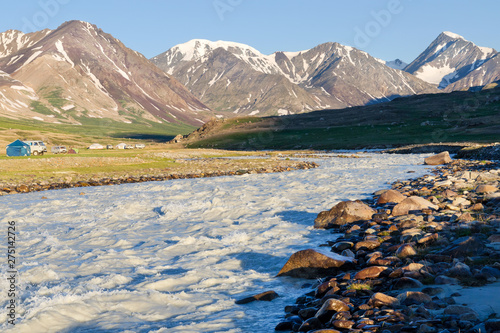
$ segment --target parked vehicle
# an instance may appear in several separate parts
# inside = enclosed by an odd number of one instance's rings
[[[135,148],[138,149],[144,149],[145,148],[145,144],[135,144]]]
[[[66,147],[64,146],[53,146],[51,149],[52,153],[56,154],[61,153],[67,153],[68,151]]]
[[[125,146],[125,149],[132,149],[135,147],[131,145],[126,144],[128,145]]]
[[[29,145],[30,147],[30,152],[32,156],[42,155],[47,152],[47,150],[46,146],[43,141],[22,141],[25,143]]]
[[[106,146],[106,149],[114,149],[113,145],[109,144]]]

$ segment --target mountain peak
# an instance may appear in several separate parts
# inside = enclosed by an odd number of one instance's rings
[[[462,36],[452,32],[448,31],[444,31],[441,35],[444,35],[453,39],[460,39],[464,40],[466,39]]]

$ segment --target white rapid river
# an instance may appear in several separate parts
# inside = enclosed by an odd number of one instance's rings
[[[12,195],[0,197],[0,219],[4,236],[0,248],[2,255],[0,287],[0,332],[271,332],[284,315],[283,308],[304,292],[300,288],[307,280],[274,277],[290,255],[299,250],[317,246],[336,237],[328,231],[313,229],[313,220],[320,211],[329,209],[340,200],[366,198],[375,190],[389,187],[392,181],[417,177],[430,171],[423,163],[424,155],[391,155],[368,153],[359,158],[314,158],[320,168],[282,173],[142,183],[113,186],[80,188]],[[17,293],[16,326],[8,324],[7,222],[16,221]],[[235,300],[268,290],[275,290],[281,297],[270,302],[255,302],[244,305],[235,305]]]

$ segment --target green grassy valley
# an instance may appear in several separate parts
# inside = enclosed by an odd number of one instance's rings
[[[396,99],[390,102],[361,107],[355,107],[339,110],[327,110],[289,116],[260,118],[256,117],[213,121],[187,138],[187,148],[211,148],[248,150],[259,149],[349,149],[367,147],[381,147],[442,142],[494,142],[500,140],[500,87],[478,92],[458,92],[415,96]]]

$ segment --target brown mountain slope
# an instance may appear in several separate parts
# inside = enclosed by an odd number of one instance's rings
[[[205,103],[221,114],[228,116],[241,115],[281,115],[301,113],[321,109],[337,109],[390,100],[400,96],[439,92],[435,87],[404,72],[388,67],[384,63],[357,49],[336,43],[326,43],[302,52],[279,52],[269,55],[264,55],[252,47],[243,44],[221,41],[194,40],[178,45],[152,59],[155,64],[175,77]]]
[[[160,70],[139,53],[126,47],[118,40],[89,23],[78,21],[70,21],[33,43],[26,43],[18,50],[0,59],[0,69],[36,92],[39,100],[30,104],[30,109],[42,113],[40,117],[47,121],[78,123],[87,118],[107,118],[128,123],[140,120],[196,125],[200,125],[213,114],[210,109],[192,95],[183,85]],[[19,110],[19,115],[26,116],[30,110]]]

